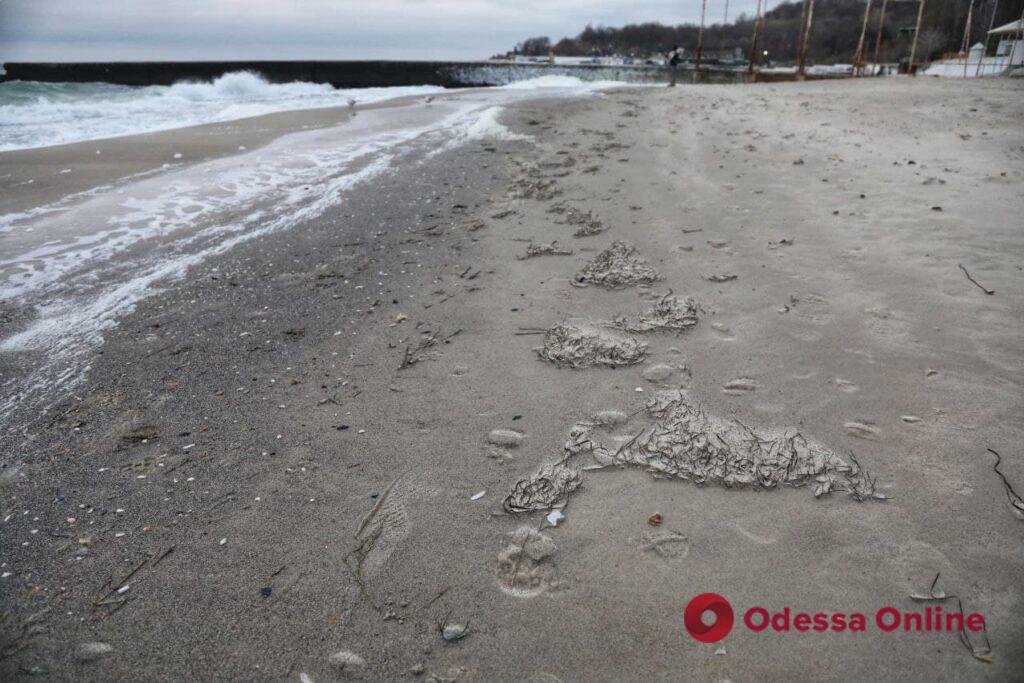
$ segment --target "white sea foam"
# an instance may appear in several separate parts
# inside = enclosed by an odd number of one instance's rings
[[[624,82],[600,80],[592,81],[586,81],[574,76],[560,75],[547,75],[539,77],[514,82],[501,87],[508,90],[526,90],[563,89],[579,91],[595,91],[631,85]]]
[[[0,228],[7,227],[0,264],[0,295],[14,310],[24,310],[32,315],[23,328],[0,342],[0,351],[32,354],[25,359],[28,375],[7,379],[0,388],[0,418],[8,415],[19,405],[44,409],[51,397],[74,388],[86,375],[93,352],[103,342],[103,335],[146,297],[182,278],[189,269],[246,241],[314,219],[343,200],[347,191],[355,184],[384,173],[391,167],[475,140],[526,140],[501,123],[502,104],[536,96],[529,87],[437,99],[432,104],[365,112],[344,125],[294,133],[257,150],[206,162],[161,169],[159,176],[130,178],[71,197],[55,204],[1,217]],[[561,81],[542,93],[585,94],[594,90]],[[182,90],[194,97],[209,95],[203,87]]]
[[[36,235],[46,234],[27,251],[13,252],[0,261],[0,297],[14,305],[32,306],[33,317],[23,329],[0,341],[0,352],[39,352],[29,376],[20,378],[17,392],[9,380],[0,393],[0,417],[22,404],[36,405],[55,391],[71,389],[85,376],[92,351],[103,342],[103,334],[145,298],[183,277],[189,269],[246,241],[314,219],[339,202],[352,186],[387,171],[395,158],[407,152],[411,142],[451,128],[465,116],[464,107],[436,108],[430,119],[407,127],[381,129],[367,122],[364,130],[342,135],[344,127],[292,134],[256,151],[171,172],[155,178],[142,179],[125,188],[86,199],[71,210],[38,218]]]
[[[211,82],[183,82],[168,86],[133,87],[98,83],[44,83],[15,81],[0,83],[0,151],[39,147],[239,119],[280,111],[347,105],[350,101],[365,104],[403,96],[439,92],[442,88],[431,86],[337,89],[327,84],[300,82],[274,84],[251,72],[232,72],[224,75]]]

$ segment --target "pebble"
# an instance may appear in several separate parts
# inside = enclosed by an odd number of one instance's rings
[[[109,655],[113,653],[114,649],[110,644],[99,642],[88,642],[79,644],[76,648],[76,658],[81,662],[93,662]]]
[[[627,415],[624,412],[616,410],[605,410],[597,413],[594,416],[595,421],[600,424],[606,426],[614,426],[624,424],[628,419]]]
[[[649,367],[643,371],[644,380],[655,382],[665,380],[672,376],[675,370],[672,366],[660,364]]]
[[[456,641],[466,637],[469,633],[468,626],[460,624],[448,624],[443,627],[441,635],[444,640],[450,642]]]
[[[497,446],[512,447],[516,447],[520,445],[523,439],[523,434],[517,431],[509,429],[495,429],[490,432],[487,437],[487,441],[492,444]]]
[[[340,671],[347,671],[351,672],[365,668],[366,664],[364,659],[358,655],[350,651],[341,650],[329,656],[329,663]]]

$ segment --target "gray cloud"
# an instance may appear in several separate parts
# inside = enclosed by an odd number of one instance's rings
[[[555,38],[576,34],[587,24],[612,26],[645,21],[676,23],[698,20],[700,0],[651,0],[641,3],[623,0],[375,0],[118,0],[0,0],[0,61],[216,59],[480,59],[505,50],[525,38],[541,34]],[[732,0],[729,13],[752,12],[755,3],[750,0]],[[710,0],[709,17],[720,20],[724,0]]]

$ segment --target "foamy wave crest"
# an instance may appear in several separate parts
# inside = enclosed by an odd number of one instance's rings
[[[598,90],[632,85],[626,82],[605,80],[597,81],[586,81],[574,76],[552,74],[513,82],[501,87],[512,90],[533,90],[558,88],[562,89],[585,90]]]
[[[305,82],[271,83],[252,72],[231,72],[209,82],[182,82],[169,86],[134,87],[95,83],[60,83],[14,82],[0,83],[0,151],[39,147],[169,129],[214,122],[240,119],[280,111],[348,105],[351,101],[362,104],[410,95],[436,92],[443,89],[432,86],[419,86],[353,89],[336,89],[329,85]]]

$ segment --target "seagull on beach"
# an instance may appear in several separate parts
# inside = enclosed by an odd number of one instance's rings
[[[429,105],[435,99],[433,95],[431,95],[424,98],[424,103]]]
[[[350,98],[349,98],[347,102],[350,109],[354,109],[357,103],[356,99]]]

